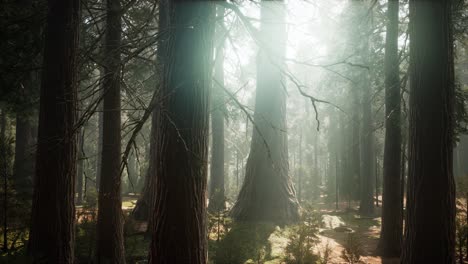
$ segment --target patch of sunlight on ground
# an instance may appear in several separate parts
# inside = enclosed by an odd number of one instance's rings
[[[287,229],[278,227],[277,225],[274,232],[269,236],[268,240],[271,245],[271,256],[274,258],[280,258],[284,257],[285,253],[285,249],[289,241],[288,236],[289,236],[289,232]],[[272,264],[277,262],[267,262]]]
[[[134,208],[136,204],[137,200],[138,199],[133,198],[129,198],[123,197],[122,204],[122,210],[130,210]]]
[[[330,215],[326,215],[326,214],[322,216],[322,220],[323,226],[325,229],[333,229],[337,227],[344,226],[345,226],[345,222],[343,221],[341,217]]]

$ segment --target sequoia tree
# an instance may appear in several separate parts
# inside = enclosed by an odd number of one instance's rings
[[[99,185],[98,207],[99,211],[97,221],[97,242],[96,255],[98,263],[125,263],[124,250],[123,227],[121,192],[121,125],[120,96],[121,56],[120,52],[121,40],[121,13],[122,11],[119,0],[106,0],[106,28],[104,45],[103,49],[104,55],[104,75],[102,88],[104,93],[103,104],[103,129],[101,163],[101,177]]]
[[[382,226],[378,248],[382,255],[388,257],[399,257],[402,237],[401,198],[401,134],[400,117],[401,113],[400,106],[400,85],[399,72],[398,49],[398,20],[399,4],[398,0],[389,0],[387,11],[387,25],[385,51],[385,140],[383,172],[383,189],[382,212]]]
[[[152,239],[149,256],[149,263],[184,263],[203,264],[207,262],[206,209],[206,202],[208,143],[209,93],[211,78],[212,43],[214,24],[214,3],[209,1],[177,1],[173,0],[168,3],[167,11],[169,24],[167,31],[169,37],[163,54],[167,56],[164,66],[157,115],[158,132],[156,138],[156,175],[154,208],[152,212]]]
[[[410,7],[410,105],[409,124],[409,160],[407,210],[405,225],[405,240],[403,244],[402,263],[455,263],[455,188],[452,168],[453,158],[453,131],[454,79],[451,1],[447,0],[432,1],[410,0]]]
[[[286,94],[282,70],[285,53],[286,41],[285,9],[283,1],[261,1],[260,50],[257,59],[257,81],[255,105],[253,120],[254,124],[250,153],[247,161],[245,179],[236,203],[232,210],[232,214],[235,219],[243,221],[270,221],[278,223],[285,223],[298,220],[298,203],[293,185],[288,170],[288,156],[286,126]]]
[[[36,174],[34,182],[34,189],[30,235],[28,251],[35,263],[73,263],[75,209],[74,202],[74,189],[76,166],[76,130],[77,67],[76,58],[78,43],[80,16],[80,0],[49,0],[42,74],[37,151]]]

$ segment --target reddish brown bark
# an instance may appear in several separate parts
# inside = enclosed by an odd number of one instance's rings
[[[36,172],[34,183],[34,195],[32,207],[32,219],[28,253],[33,257],[33,261],[39,263],[73,263],[74,233],[74,219],[75,215],[74,194],[76,151],[76,100],[77,96],[76,81],[76,56],[78,44],[78,30],[80,19],[80,0],[48,0],[49,7],[46,32],[40,101],[39,127],[37,153]]]
[[[211,60],[214,19],[214,3],[209,1],[169,1],[168,6],[169,21],[168,31],[169,37],[165,53],[168,59],[164,65],[164,75],[160,93],[162,98],[157,113],[158,133],[156,143],[156,188],[155,205],[152,214],[152,239],[149,256],[149,263],[184,263],[203,264],[207,263],[206,216],[207,154],[208,134],[209,90],[211,83]]]
[[[409,153],[409,160],[407,210],[405,225],[405,240],[403,246],[402,263],[455,263],[455,189],[453,175],[453,133],[454,121],[453,115],[454,93],[453,46],[451,12],[451,1],[447,0],[434,1],[412,0],[410,4],[410,78]]]

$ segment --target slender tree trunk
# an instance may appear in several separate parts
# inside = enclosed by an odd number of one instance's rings
[[[370,68],[361,71],[361,80],[360,85],[362,85],[361,97],[362,115],[361,140],[361,175],[360,188],[361,194],[359,212],[363,215],[372,215],[374,212],[374,167],[374,138],[372,118],[372,94],[370,74]],[[370,55],[369,34],[371,26],[371,11],[369,11],[368,1],[358,1],[358,13],[362,20],[363,18],[361,32],[358,42],[362,47],[359,52],[363,58],[364,65],[370,65]]]
[[[96,166],[96,172],[95,185],[97,190],[99,190],[100,182],[101,178],[102,158],[102,152],[103,148],[102,144],[103,140],[103,114],[104,116],[103,109],[103,104],[104,103],[100,102],[98,108],[98,117],[97,121],[98,131],[97,141],[98,141],[97,145]],[[100,91],[100,97],[104,97],[104,93],[102,85],[101,84]],[[102,73],[101,76],[102,80],[104,77],[104,73]],[[104,69],[100,68],[102,69],[100,70],[104,72]]]
[[[401,171],[400,178],[401,176],[400,199],[400,220],[399,220],[402,226],[405,218],[405,212],[406,206],[405,201],[406,193],[406,151],[407,141],[406,136],[402,136],[402,140],[401,159]],[[401,244],[403,240],[403,236],[402,238],[404,232],[403,228],[399,231],[401,231],[401,240],[400,244]]]
[[[453,122],[454,88],[453,47],[451,9],[451,1],[447,0],[434,1],[410,0],[410,75],[409,158],[408,193],[407,212],[405,226],[405,240],[403,246],[402,263],[455,263],[455,188],[453,176]]]
[[[382,255],[386,257],[396,257],[400,255],[402,234],[401,209],[401,151],[401,129],[400,86],[398,52],[398,24],[399,0],[389,0],[387,12],[387,25],[385,55],[385,141],[383,175],[383,183],[382,226],[378,248]]]
[[[375,164],[374,162],[375,166],[374,170],[375,176],[375,206],[378,207],[379,207],[379,164],[378,160],[377,155],[374,156]]]
[[[106,7],[107,11],[106,18],[106,29],[104,45],[104,76],[102,89],[104,93],[103,104],[103,131],[101,171],[101,176],[99,188],[97,228],[96,258],[99,263],[125,263],[123,232],[123,214],[121,208],[122,204],[121,197],[121,114],[120,110],[121,100],[120,98],[121,54],[120,48],[121,44],[121,13],[122,11],[119,0],[106,0]]]
[[[156,180],[157,174],[156,165],[158,161],[157,152],[157,144],[159,129],[158,108],[154,108],[152,113],[150,137],[150,143],[148,159],[148,164],[149,164],[145,179],[142,195],[138,200],[136,205],[131,215],[137,220],[141,221],[145,220],[149,222],[148,226],[148,230],[153,230],[150,226],[151,222],[151,211],[154,206],[156,189]],[[167,49],[166,43],[169,41],[165,38],[161,38],[158,43],[156,63],[156,71],[161,80],[164,76],[163,73],[165,62],[169,59],[165,53]],[[159,7],[158,28],[162,33],[167,29],[169,22],[169,8],[170,4],[168,0],[159,0]]]
[[[361,184],[361,195],[359,212],[364,215],[372,215],[374,212],[374,189],[373,187],[374,179],[373,175],[374,171],[373,167],[374,163],[374,139],[372,129],[373,131],[371,116],[371,100],[370,81],[366,81],[363,87],[365,88],[362,94],[363,98],[362,97],[363,116],[362,120],[361,145],[362,171]]]
[[[7,121],[6,116],[6,111],[3,109],[1,109],[0,116],[0,172],[3,179],[3,222],[3,244],[2,249],[4,253],[8,251],[8,160],[7,148],[6,125]]]
[[[16,119],[15,146],[15,158],[13,166],[13,171],[16,194],[20,199],[31,200],[32,196],[32,176],[34,172],[34,157],[32,149],[33,147],[33,132],[32,117],[17,113]]]
[[[353,87],[351,92],[352,104],[352,140],[350,147],[353,155],[351,157],[351,165],[352,181],[355,186],[353,189],[354,190],[353,195],[354,200],[359,200],[360,196],[361,188],[361,168],[360,164],[361,162],[361,158],[359,153],[361,153],[360,130],[361,124],[360,119],[360,113],[359,108],[360,102],[359,95],[359,91],[357,87]]]
[[[84,161],[85,157],[84,150],[85,130],[84,127],[80,129],[80,130],[78,142],[78,155],[77,168],[77,172],[76,179],[77,177],[76,186],[77,199],[76,202],[78,204],[82,204],[83,200],[83,190],[84,168]]]
[[[259,52],[257,63],[257,84],[252,141],[250,154],[247,162],[245,179],[236,203],[232,210],[232,214],[235,219],[243,221],[270,221],[278,223],[286,223],[298,220],[298,204],[295,191],[288,170],[288,156],[286,126],[286,96],[283,84],[283,75],[280,68],[284,64],[282,60],[284,56],[286,31],[285,22],[285,9],[283,1],[261,1],[261,22],[260,37],[265,48]]]
[[[224,114],[225,110],[224,93],[224,33],[224,25],[222,25],[224,20],[224,7],[218,7],[217,14],[219,21],[222,24],[216,27],[216,34],[223,39],[216,44],[215,55],[216,53],[215,62],[214,77],[212,97],[212,102],[211,123],[212,128],[211,169],[210,173],[211,177],[210,186],[210,192],[209,211],[214,212],[219,211],[224,209],[225,193],[225,189],[224,185],[225,181],[224,162]]]
[[[76,137],[75,132],[77,88],[76,82],[77,78],[76,57],[78,42],[80,15],[80,0],[48,0],[49,8],[47,21],[40,101],[40,107],[36,170],[36,176],[34,182],[34,193],[32,207],[32,216],[28,252],[33,258],[33,262],[42,263],[73,263],[74,233],[74,223],[75,213],[74,198],[76,166]]]
[[[298,153],[299,159],[299,168],[297,172],[298,173],[297,178],[298,178],[298,182],[297,186],[298,192],[297,196],[298,198],[298,202],[300,203],[302,199],[301,192],[302,194],[302,128],[300,132],[300,133]],[[313,190],[314,192],[314,196],[315,194],[315,190]],[[312,176],[315,177],[315,175]]]
[[[211,82],[212,41],[214,29],[214,3],[207,1],[170,1],[168,5],[169,23],[168,28],[170,37],[164,52],[167,56],[167,61],[164,65],[164,76],[161,88],[161,108],[157,112],[158,133],[156,143],[156,187],[154,208],[152,212],[152,239],[149,256],[149,263],[182,263],[203,264],[207,262],[206,219],[206,200],[208,144],[209,93]],[[190,50],[186,47],[190,42]]]

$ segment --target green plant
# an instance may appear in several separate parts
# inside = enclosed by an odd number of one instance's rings
[[[362,248],[361,243],[358,238],[354,233],[349,233],[345,244],[345,247],[342,252],[342,258],[347,262],[350,264],[362,263],[361,262]]]
[[[302,213],[301,219],[301,223],[291,228],[291,233],[289,236],[289,240],[288,244],[285,249],[286,255],[285,261],[290,264],[315,264],[319,258],[313,253],[313,249],[315,245],[320,241],[317,235],[319,231],[320,221],[319,215],[314,212],[311,207],[305,207]]]

